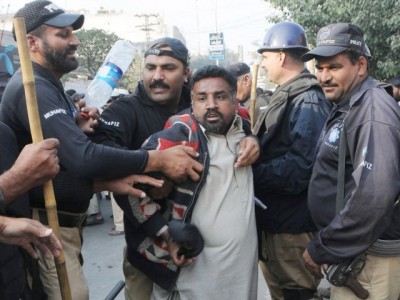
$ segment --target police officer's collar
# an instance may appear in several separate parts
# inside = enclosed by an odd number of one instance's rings
[[[35,75],[40,77],[44,78],[57,88],[63,95],[64,93],[64,88],[60,81],[56,78],[54,76],[48,69],[39,64],[35,62],[32,62],[32,66],[35,71]]]

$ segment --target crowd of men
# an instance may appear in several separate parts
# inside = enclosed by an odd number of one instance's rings
[[[251,78],[250,68],[242,62],[224,68],[210,65],[191,73],[189,51],[181,41],[167,37],[152,41],[144,56],[143,78],[134,92],[114,101],[99,115],[97,109],[85,107],[84,101],[75,102],[65,91],[60,78],[78,67],[76,53],[80,42],[73,33],[84,25],[84,15],[69,14],[48,0],[36,0],[25,5],[14,16],[25,18],[27,42],[34,72],[39,111],[45,141],[32,145],[21,70],[17,71],[7,84],[0,105],[0,169],[0,299],[62,299],[54,260],[63,250],[73,300],[89,299],[89,289],[82,270],[82,227],[92,194],[105,190],[114,192],[115,200],[123,211],[126,246],[124,250],[125,299],[257,299],[258,265],[274,300],[295,300],[318,299],[317,287],[324,275],[332,283],[330,299],[400,299],[400,219],[395,216],[399,213],[400,177],[400,139],[399,76],[387,81],[393,88],[385,90],[382,84],[368,75],[370,53],[365,43],[363,30],[354,24],[344,23],[329,24],[318,31],[315,49],[309,50],[306,33],[301,25],[291,22],[279,22],[268,30],[258,51],[262,57],[261,67],[267,71],[269,81],[278,86],[272,94],[258,93],[253,129],[248,119]],[[61,237],[60,242],[49,227],[41,184],[53,179]],[[316,75],[312,75],[305,67],[305,62],[315,59]]]

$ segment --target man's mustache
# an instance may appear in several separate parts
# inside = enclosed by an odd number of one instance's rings
[[[64,52],[64,56],[66,57],[70,51],[74,51],[76,52],[78,48],[77,46],[69,46]]]
[[[69,46],[66,50],[67,52],[72,51],[77,51],[78,47],[76,46]]]
[[[156,80],[152,82],[149,86],[151,88],[164,88],[168,89],[170,88],[169,85],[164,82],[165,81],[160,80]]]
[[[205,119],[211,116],[212,115],[217,115],[221,118],[223,118],[223,115],[218,111],[214,109],[209,110],[204,116],[204,120]]]
[[[331,83],[324,83],[326,84],[321,84],[322,88],[327,87],[327,88],[331,87],[335,87],[338,85]]]

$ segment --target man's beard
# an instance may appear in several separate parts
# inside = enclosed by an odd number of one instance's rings
[[[66,74],[76,69],[79,65],[77,59],[68,59],[67,57],[69,50],[75,50],[78,48],[75,46],[69,46],[68,48],[59,51],[50,47],[47,42],[43,40],[44,50],[44,55],[48,66],[52,71],[63,74]]]
[[[219,112],[215,110],[209,110],[203,117],[201,124],[206,130],[207,131],[214,134],[218,134],[225,135],[228,130],[231,124],[226,122],[222,114]],[[217,115],[221,118],[219,120],[214,122],[210,122],[207,120],[207,116],[211,114]]]

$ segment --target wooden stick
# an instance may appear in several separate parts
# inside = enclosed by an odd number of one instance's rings
[[[20,59],[21,65],[23,82],[25,93],[28,116],[33,143],[37,143],[43,140],[43,133],[42,133],[36,95],[35,80],[26,37],[26,30],[24,18],[15,18],[13,22],[17,39],[18,51]],[[58,220],[57,209],[52,182],[51,180],[44,184],[44,192],[45,204],[49,225],[59,240],[61,240],[60,230]],[[71,292],[65,262],[64,253],[62,249],[59,258],[54,258],[59,281],[62,299],[67,300],[72,300]]]
[[[253,66],[252,75],[252,84],[251,89],[250,104],[249,111],[251,123],[251,129],[253,129],[255,122],[255,107],[257,95],[256,88],[257,90],[257,82],[259,65],[258,64],[254,64]]]

